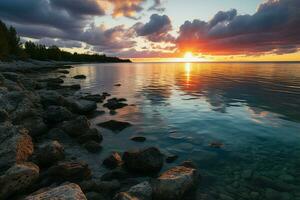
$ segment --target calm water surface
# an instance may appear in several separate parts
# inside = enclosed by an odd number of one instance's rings
[[[105,114],[92,120],[95,124],[111,119],[131,122],[134,126],[117,134],[101,128],[104,135],[103,145],[104,149],[103,155],[107,154],[112,151],[123,151],[129,148],[149,146],[158,146],[165,154],[178,154],[179,158],[173,165],[188,159],[195,161],[201,169],[202,180],[197,192],[197,199],[287,199],[300,199],[300,64],[244,64],[183,63],[153,64],[130,63],[128,64],[102,64],[80,65],[72,69],[70,76],[78,74],[85,74],[88,79],[79,81],[82,86],[82,92],[100,93],[106,91],[117,97],[123,97],[128,99],[128,103],[133,105],[120,109],[116,115]],[[147,137],[147,141],[141,144],[132,142],[129,138],[134,135],[141,135]],[[220,149],[216,149],[209,146],[210,142],[220,142],[225,145]],[[122,84],[121,88],[113,85],[118,83]],[[167,169],[172,165],[164,165]],[[99,104],[99,110],[103,110]]]

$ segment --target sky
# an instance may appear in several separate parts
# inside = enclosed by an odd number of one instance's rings
[[[300,0],[180,0],[0,0],[0,19],[16,28],[23,42],[29,40],[49,46],[54,45],[71,52],[90,53],[96,53],[125,58],[130,58],[136,61],[293,61],[300,60]]]

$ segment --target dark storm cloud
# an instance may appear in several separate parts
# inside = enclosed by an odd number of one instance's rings
[[[108,29],[104,28],[104,26],[97,26],[91,25],[88,28],[87,25],[92,23],[92,16],[95,15],[99,16],[104,14],[104,12],[98,4],[96,0],[38,0],[0,0],[0,17],[6,21],[9,25],[13,25],[21,36],[39,39],[46,42],[48,46],[52,43],[59,46],[78,47],[78,44],[67,42],[71,40],[81,42],[85,42],[88,44],[97,46],[97,48],[105,49],[130,48],[134,43],[132,40],[132,35],[134,32],[122,26],[118,26]],[[46,41],[42,38],[48,38]],[[53,40],[54,39],[61,39],[59,40]],[[52,38],[52,41],[48,40]]]
[[[173,36],[171,36],[168,32],[172,30],[172,26],[170,18],[166,15],[162,15],[154,14],[150,17],[150,21],[146,24],[140,23],[135,24],[134,27],[138,36],[144,36],[149,40],[155,42],[162,42],[162,41],[166,42],[170,42],[174,40]]]
[[[63,9],[75,15],[95,15],[100,16],[105,14],[105,10],[94,0],[50,0],[51,5],[52,5],[58,8]]]
[[[271,52],[275,53],[290,52],[296,52],[300,45],[300,0],[270,0],[260,5],[256,13],[252,15],[237,15],[235,9],[227,12],[220,12],[215,15],[211,21],[207,22],[199,20],[187,21],[180,27],[179,36],[177,40],[178,48],[183,51],[189,49],[206,54],[219,54],[223,55],[232,54],[255,54]]]
[[[0,0],[0,16],[2,19],[17,23],[23,24],[34,25],[41,25],[49,27],[53,27],[59,29],[71,31],[78,31],[78,29],[82,28],[87,19],[87,16],[78,15],[74,16],[67,12],[66,10],[56,9],[52,7],[50,1],[46,0]]]

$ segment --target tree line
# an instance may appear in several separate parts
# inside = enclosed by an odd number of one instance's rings
[[[0,61],[22,60],[31,59],[47,61],[47,60],[62,61],[87,62],[130,62],[130,60],[124,59],[120,59],[116,57],[107,57],[106,55],[94,54],[76,53],[72,53],[62,50],[56,46],[47,47],[44,45],[33,43],[35,42],[28,41],[22,44],[15,28],[11,26],[9,27],[4,23],[0,20]]]

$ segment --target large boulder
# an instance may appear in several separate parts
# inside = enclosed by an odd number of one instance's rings
[[[88,120],[85,116],[78,116],[76,119],[68,121],[65,121],[62,125],[62,130],[66,132],[66,133],[72,137],[78,137],[84,135],[90,128],[90,124]]]
[[[47,167],[52,165],[59,161],[63,160],[65,157],[64,153],[64,149],[62,145],[57,141],[51,141],[40,146],[38,150],[37,149],[36,157],[38,164],[41,166]]]
[[[77,161],[62,161],[60,162],[59,162],[55,165],[49,168],[48,173],[49,177],[50,177],[56,180],[67,181],[76,181],[87,180],[91,178],[91,171],[86,163]]]
[[[158,179],[154,180],[152,185],[153,187],[153,191],[154,199],[171,200],[178,200],[183,199],[184,195],[190,190],[194,188],[197,182],[198,178],[198,173],[197,169],[183,166],[178,166],[170,169],[163,173]]]
[[[149,147],[151,148],[141,149],[143,150],[130,151],[124,152],[122,159],[124,163],[125,168],[133,172],[148,174],[151,174],[159,172],[163,166],[164,160],[163,154],[156,148],[154,147]]]
[[[122,192],[117,194],[114,198],[114,200],[152,200],[152,188],[151,184],[147,181],[141,183],[131,187],[127,192]]]
[[[22,192],[28,188],[33,185],[34,182],[38,179],[39,175],[39,167],[32,163],[23,163],[21,164],[16,164],[10,168],[5,172],[5,174],[0,177],[0,199],[4,199],[9,197],[10,196],[19,192]]]
[[[42,103],[44,107],[48,107],[52,105],[62,106],[63,105],[66,103],[66,99],[61,95],[57,92],[53,90],[39,90],[38,93],[41,99],[41,103]]]
[[[25,198],[25,200],[51,200],[55,199],[60,200],[87,200],[84,194],[81,189],[78,185],[73,183],[69,183],[69,184],[62,185],[54,188],[47,188],[37,192]]]
[[[33,145],[31,137],[28,135],[28,131],[25,129],[14,126],[8,123],[3,123],[5,124],[0,124],[0,171],[8,169],[10,167],[16,163],[20,163],[26,161],[28,158],[33,152]]]
[[[43,118],[37,115],[35,116],[23,119],[22,122],[18,123],[18,125],[23,127],[27,129],[30,136],[31,135],[33,137],[40,136],[46,133],[47,133],[48,129],[47,125],[44,122]]]
[[[69,110],[64,107],[60,106],[49,106],[46,110],[44,116],[45,121],[49,123],[59,123],[64,121],[69,120],[71,119],[73,115],[72,114]]]
[[[67,101],[65,105],[71,110],[76,113],[81,114],[87,114],[91,113],[97,109],[97,105],[95,101],[91,101],[82,99],[76,100],[72,98],[67,98],[66,97]]]
[[[103,141],[103,136],[101,134],[98,130],[99,129],[93,128],[86,131],[86,132],[77,139],[77,141],[81,144],[85,143],[89,141],[94,141],[98,143],[101,143],[102,139]]]

